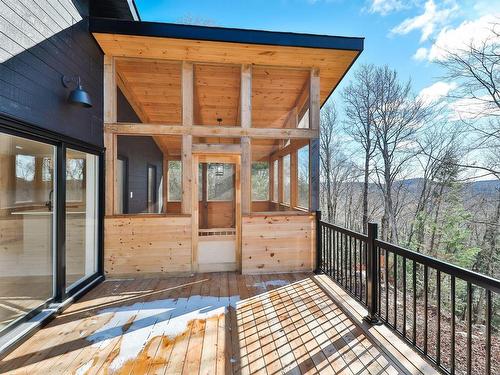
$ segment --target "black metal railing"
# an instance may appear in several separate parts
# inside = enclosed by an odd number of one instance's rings
[[[497,331],[493,325],[494,313],[496,322],[500,322],[499,307],[493,301],[500,296],[500,281],[411,250],[377,239],[377,224],[369,223],[368,234],[362,234],[322,221],[320,212],[317,217],[317,271],[327,275],[368,309],[367,321],[386,324],[443,371],[450,374],[475,372],[489,374],[500,373],[500,361],[492,350],[500,345],[498,334],[492,344],[492,334]]]

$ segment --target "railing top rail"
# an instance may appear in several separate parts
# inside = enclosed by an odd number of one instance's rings
[[[407,249],[401,247],[381,240],[376,239],[374,244],[378,247],[389,251],[435,269],[473,284],[492,291],[496,293],[500,293],[500,280],[463,268],[441,260]]]
[[[355,232],[346,228],[323,221],[321,221],[321,224],[325,226],[345,234],[353,237],[362,241],[368,242],[368,236],[364,234],[357,232]]]

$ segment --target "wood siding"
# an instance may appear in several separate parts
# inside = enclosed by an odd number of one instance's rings
[[[2,0],[0,6],[0,113],[95,145],[103,146],[103,54],[93,37],[88,33],[88,1],[54,0]],[[67,100],[70,90],[62,86],[61,79],[63,75],[80,75],[84,89],[90,94],[93,104],[93,108],[85,109],[70,105]]]
[[[242,274],[312,271],[314,266],[315,223],[313,215],[264,215],[255,214],[247,216],[243,216],[242,223]]]
[[[105,274],[110,275],[160,273],[185,273],[191,271],[191,216],[170,216],[138,215],[136,216],[118,216],[105,218]]]

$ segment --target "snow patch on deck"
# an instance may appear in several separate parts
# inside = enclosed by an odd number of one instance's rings
[[[195,295],[188,298],[164,299],[140,302],[130,305],[104,309],[98,312],[98,316],[102,317],[108,322],[86,338],[93,346],[101,350],[112,343],[116,344],[121,336],[119,352],[108,368],[113,371],[120,368],[128,361],[137,357],[150,338],[163,335],[174,338],[186,331],[189,322],[198,319],[205,320],[209,318],[226,312],[228,307],[235,307],[239,300],[239,296],[223,297],[203,296]]]

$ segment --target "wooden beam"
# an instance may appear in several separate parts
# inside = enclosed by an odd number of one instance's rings
[[[276,176],[274,176],[274,161],[269,158],[266,160],[268,161],[269,169],[269,184],[268,188],[269,194],[269,201],[274,201],[274,179],[278,177]]]
[[[104,145],[106,149],[105,154],[105,179],[106,183],[105,190],[105,215],[114,215],[115,207],[116,186],[115,182],[116,146],[116,135],[109,131],[105,131],[104,138]],[[104,122],[117,122],[117,97],[116,74],[116,67],[114,58],[105,54],[104,59]]]
[[[193,178],[192,153],[192,135],[184,135],[182,138],[182,152],[181,156],[182,166],[182,193],[181,212],[184,214],[192,214],[192,182]]]
[[[311,139],[319,137],[319,129],[287,129],[265,128],[244,128],[233,126],[202,126],[198,125],[188,126],[164,124],[123,123],[105,123],[106,130],[116,134],[127,135],[142,135],[146,136],[163,135],[190,135],[198,137],[209,137],[232,138],[248,137],[258,139],[300,139],[302,138]]]
[[[242,148],[240,144],[192,144],[192,153],[217,154],[241,154]]]
[[[104,59],[104,123],[113,123],[117,121],[117,98],[116,67],[114,57],[105,54]]]
[[[283,186],[284,188],[283,181],[283,158],[279,158],[278,161],[278,196],[277,203],[279,204],[283,202]]]
[[[164,154],[163,157],[163,171],[162,169],[163,177],[163,213],[167,213],[168,209],[168,185],[169,181],[168,176],[168,164],[169,162],[168,155]]]
[[[251,141],[249,137],[242,137],[241,142],[241,150],[242,148],[241,157],[241,208],[243,214],[249,214],[251,211],[251,166],[252,162],[251,151]]]
[[[193,113],[194,103],[193,99],[194,97],[194,81],[193,64],[189,62],[183,61],[182,68],[182,80],[181,84],[182,98],[182,126],[193,126],[193,119],[194,111]]]
[[[283,156],[291,153],[303,147],[309,143],[309,139],[296,139],[298,140],[293,140],[289,145],[282,148],[272,153],[271,152],[270,158],[273,160],[279,158]]]
[[[115,211],[115,180],[116,172],[115,174],[116,154],[116,135],[109,132],[104,132],[105,159],[105,214],[109,216],[113,215]]]
[[[181,210],[183,214],[191,214],[193,210],[192,185],[193,176],[192,147],[192,135],[188,133],[183,133],[182,140],[182,149],[181,153],[182,167],[182,197]],[[182,128],[188,128],[192,127],[193,121],[193,64],[184,61],[182,67],[182,77],[181,81],[182,99]]]
[[[240,123],[242,128],[252,128],[252,106],[251,102],[252,94],[252,67],[248,64],[244,64],[241,68],[240,99],[240,103],[241,109],[240,114],[241,118]]]
[[[309,102],[309,128],[312,129],[319,130],[320,126],[320,77],[318,69],[311,69],[310,79]]]

